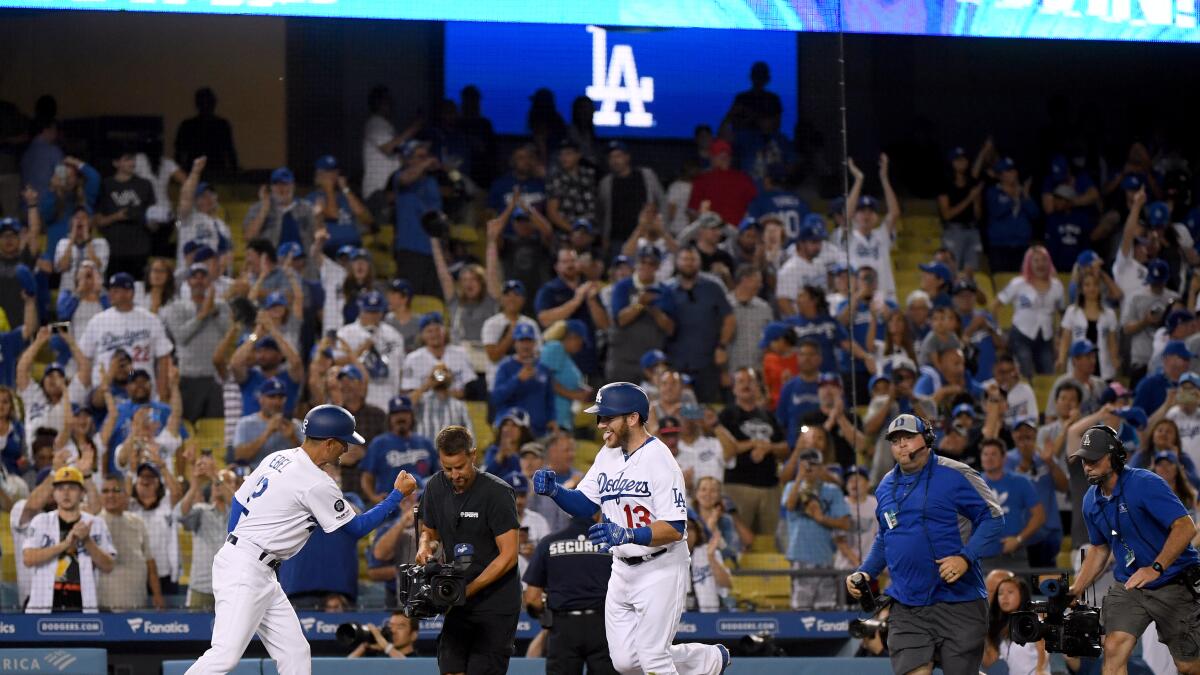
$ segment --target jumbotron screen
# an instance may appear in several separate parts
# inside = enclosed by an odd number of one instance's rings
[[[607,0],[598,3],[585,0],[440,0],[432,3],[426,0],[0,0],[0,7],[265,15],[316,17],[466,21],[642,27],[683,27],[790,31],[833,31],[961,36],[1140,41],[1196,42],[1200,39],[1197,23],[1197,0]]]

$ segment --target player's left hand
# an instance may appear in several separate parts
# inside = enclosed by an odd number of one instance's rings
[[[968,568],[968,561],[960,555],[953,555],[935,560],[939,565],[939,576],[947,583],[952,583],[956,582],[961,578]]]
[[[1161,574],[1149,566],[1139,569],[1129,578],[1125,584],[1125,588],[1128,590],[1139,588],[1158,579]]]
[[[609,521],[592,525],[589,529],[588,533],[590,540],[602,550],[628,543],[632,540],[632,531]]]

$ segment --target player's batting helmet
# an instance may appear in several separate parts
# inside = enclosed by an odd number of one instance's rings
[[[355,420],[349,411],[339,406],[327,404],[315,407],[309,411],[303,422],[302,428],[306,438],[321,439],[334,438],[350,444],[365,445],[365,439],[355,431]]]
[[[648,419],[649,409],[649,402],[646,393],[638,386],[628,382],[615,382],[602,387],[597,391],[594,405],[586,409],[585,412],[604,416],[614,416],[634,413],[638,413],[643,423]]]

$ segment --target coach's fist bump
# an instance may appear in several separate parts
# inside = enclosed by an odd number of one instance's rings
[[[533,474],[533,483],[534,491],[538,494],[553,497],[559,489],[556,478],[556,474],[553,470],[547,469],[540,469]]]
[[[402,493],[406,497],[412,494],[416,489],[418,485],[416,479],[405,470],[401,470],[397,476],[394,483],[394,488]]]

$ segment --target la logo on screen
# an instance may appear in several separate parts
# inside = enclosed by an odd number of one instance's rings
[[[593,113],[593,124],[599,127],[626,127],[649,128],[655,125],[653,114],[646,110],[645,104],[654,101],[654,79],[650,77],[639,77],[633,50],[630,45],[614,45],[609,59],[606,30],[596,26],[589,26],[585,29],[592,34],[592,84],[585,89],[585,96],[600,103],[600,108]],[[628,111],[623,114],[617,112],[617,103],[627,103]]]

